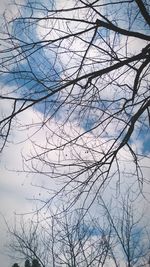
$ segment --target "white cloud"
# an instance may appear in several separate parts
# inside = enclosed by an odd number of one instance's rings
[[[27,175],[21,172],[17,174],[16,170],[22,170],[22,161],[21,152],[28,154],[31,149],[31,145],[28,139],[28,130],[20,131],[13,129],[12,132],[11,139],[12,143],[9,143],[5,148],[1,156],[0,171],[0,200],[1,204],[0,208],[0,212],[11,226],[14,222],[14,213],[18,214],[22,214],[26,213],[31,212],[35,209],[35,203],[28,199],[33,199],[34,197],[38,197],[41,192],[41,188],[36,188],[30,185],[33,181],[33,175]],[[9,240],[9,235],[6,239],[6,226],[3,221],[3,217],[0,216],[0,220],[1,224],[0,229],[0,236],[3,237],[2,240],[0,249],[1,251],[0,257],[4,267],[8,267],[9,262],[10,263],[8,256],[2,254],[7,250],[4,246]],[[20,119],[24,124],[37,118],[36,114],[32,110],[28,110],[26,114],[21,114]],[[10,103],[8,101],[5,105],[5,112],[8,112]]]

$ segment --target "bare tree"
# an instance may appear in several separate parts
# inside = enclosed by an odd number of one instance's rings
[[[115,267],[122,266],[132,267],[135,266],[148,266],[150,249],[149,229],[148,224],[146,227],[144,220],[143,221],[144,216],[135,206],[133,195],[129,190],[121,199],[121,200],[114,209],[111,204],[107,205],[101,196],[99,199],[99,204],[101,205],[105,215],[106,220],[107,220],[111,227],[113,235],[113,239],[115,240],[115,245],[112,249],[113,253],[113,257],[115,260]]]
[[[35,222],[29,219],[28,223],[23,220],[21,223],[20,228],[11,230],[10,232],[12,236],[12,242],[10,246],[11,251],[15,257],[23,259],[37,259],[41,266],[51,266],[55,267],[62,266],[75,267],[80,266],[78,267],[86,266],[84,267],[93,266],[105,266],[105,262],[107,261],[110,254],[110,249],[111,245],[110,241],[111,231],[110,227],[101,227],[97,223],[96,219],[88,218],[83,216],[83,212],[79,211],[75,211],[71,213],[67,214],[65,208],[63,213],[50,216],[48,219],[44,219],[44,222],[39,220]]]
[[[14,255],[22,259],[28,259],[30,260],[37,259],[41,266],[48,266],[57,267],[61,266],[70,267],[103,267],[107,266],[116,267],[137,267],[148,266],[150,249],[150,234],[147,222],[144,220],[144,216],[138,208],[131,191],[130,190],[120,198],[120,202],[115,200],[115,202],[112,201],[107,204],[102,197],[98,197],[97,218],[88,212],[86,213],[81,209],[71,211],[67,212],[65,206],[54,213],[51,211],[45,215],[41,216],[38,211],[37,215],[27,221],[23,219],[21,222],[20,227],[13,228],[10,232],[12,237],[12,242],[10,248]]]
[[[24,4],[16,5],[19,13],[11,16],[6,14],[1,39],[2,43],[1,58],[1,100],[9,102],[10,113],[2,115],[1,123],[2,151],[8,140],[12,125],[18,126],[16,120],[21,113],[26,114],[27,110],[31,109],[40,114],[38,123],[33,121],[30,125],[22,125],[26,128],[30,127],[35,129],[34,133],[35,139],[31,138],[34,148],[34,152],[30,158],[31,162],[28,171],[38,173],[58,180],[61,185],[57,194],[61,194],[64,190],[74,193],[69,205],[73,205],[80,197],[87,205],[91,205],[100,191],[114,176],[120,181],[122,167],[122,155],[125,151],[128,156],[123,159],[127,163],[133,163],[133,167],[125,169],[128,175],[135,176],[141,187],[148,177],[144,177],[141,159],[148,156],[145,151],[138,151],[133,145],[136,139],[140,138],[145,139],[149,126],[150,108],[149,84],[150,40],[149,32],[150,20],[148,1],[144,0],[102,1],[75,0],[71,1],[48,1],[48,3],[32,2],[28,1]],[[45,129],[45,143],[40,145],[36,138],[36,134]],[[92,193],[93,187],[97,189],[94,195]]]

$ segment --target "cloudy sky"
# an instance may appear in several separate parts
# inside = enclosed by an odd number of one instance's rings
[[[15,132],[12,136],[12,140],[18,139],[18,143],[17,145],[15,142],[6,147],[6,149],[0,157],[0,240],[1,238],[0,247],[0,258],[1,266],[5,267],[12,266],[12,260],[7,256],[8,252],[6,252],[7,248],[4,246],[9,243],[9,238],[7,235],[7,228],[4,219],[5,218],[10,226],[14,221],[15,213],[21,214],[27,212],[32,211],[33,205],[29,199],[33,198],[35,192],[35,188],[31,186],[31,179],[22,173],[16,173],[17,168],[18,170],[22,165],[22,161],[20,152],[25,149],[26,151],[30,150],[30,146],[29,141],[23,144],[19,142],[23,141],[23,140],[27,139],[27,133],[19,132]],[[9,1],[0,0],[0,9],[1,15],[6,10],[10,9]],[[2,112],[9,111],[9,103],[0,101],[2,102],[0,104]],[[22,117],[23,122],[29,116],[30,119],[34,115],[29,112],[27,116]]]
[[[11,143],[8,143],[1,156],[0,169],[0,214],[1,212],[0,221],[0,234],[2,242],[0,246],[0,255],[2,266],[5,267],[11,266],[12,263],[6,254],[4,245],[9,241],[9,236],[6,235],[6,226],[4,221],[4,217],[11,226],[14,221],[14,214],[20,214],[33,211],[35,207],[34,201],[32,199],[40,197],[46,198],[47,196],[41,186],[39,189],[38,185],[42,185],[43,187],[50,186],[51,188],[55,188],[55,184],[49,183],[45,177],[37,174],[28,174],[21,171],[23,162],[22,161],[22,154],[27,156],[32,153],[33,148],[30,141],[34,129],[25,129],[21,127],[17,129],[14,128],[11,133],[10,139]],[[18,119],[22,125],[32,124],[33,122],[38,124],[42,116],[42,108],[41,106],[37,108],[36,112],[31,109],[26,112],[21,114]],[[137,149],[139,151],[145,151],[148,155],[150,152],[149,135],[146,135],[145,140],[139,139],[133,144]],[[83,143],[88,143],[89,141],[91,147],[99,147],[103,140],[101,139],[94,138],[91,133],[87,133],[84,137]],[[66,124],[65,131],[75,136],[78,132],[82,133],[82,127],[88,129],[89,125],[74,125],[75,129],[70,128],[70,124]],[[43,129],[38,132],[35,138],[33,135],[32,141],[42,146],[46,139],[46,131]],[[131,40],[130,50],[131,52],[142,48],[146,44],[142,41]],[[130,156],[128,151],[124,151],[120,152],[119,158],[128,159],[127,168],[131,171],[133,167],[130,161]],[[36,33],[40,39],[48,35],[48,31],[43,28],[42,22],[36,29]],[[9,112],[10,104],[6,101],[1,102],[1,110],[2,114]],[[149,206],[148,202],[144,201],[144,197],[139,199],[138,204],[140,206],[141,210]],[[1,8],[1,13],[4,9],[8,10],[10,6],[7,2],[0,0]],[[149,200],[150,187],[145,184],[143,189],[146,196]],[[55,120],[51,120],[51,131],[55,133],[58,129],[55,124]],[[142,165],[147,167],[150,163],[149,159],[144,159]],[[149,176],[149,168],[143,168],[143,170],[145,177]],[[63,54],[61,60],[64,61],[69,62],[68,56]],[[110,125],[109,131],[115,134],[115,129],[114,125]],[[132,184],[135,183],[134,178],[129,177],[128,184]],[[96,57],[94,49],[91,53],[90,57]],[[111,187],[115,192],[115,178]],[[105,190],[107,197],[110,193],[109,188]],[[34,64],[40,62],[36,60],[37,55],[35,53]],[[84,155],[86,147],[79,152]],[[11,82],[12,89],[15,89],[15,83]],[[71,151],[66,150],[64,155],[68,155]],[[82,43],[77,43],[73,46],[82,46]],[[56,79],[56,73],[50,73]],[[55,153],[51,153],[51,157],[56,157]],[[53,142],[56,143],[57,139],[55,135]],[[14,9],[11,9],[12,12],[18,12]],[[26,90],[29,90],[28,86],[26,86]],[[138,184],[136,184],[134,188],[135,190]],[[147,217],[149,217],[150,213],[147,213]],[[121,168],[124,168],[123,162]],[[43,61],[44,53],[41,60]],[[21,34],[19,30],[17,34]],[[38,71],[34,74],[38,75]],[[121,184],[125,184],[123,180]],[[24,68],[23,63],[21,68]],[[5,85],[6,89],[7,91],[7,85]],[[7,81],[8,77],[5,77]],[[20,172],[16,172],[17,169]],[[59,114],[60,118],[61,114]]]

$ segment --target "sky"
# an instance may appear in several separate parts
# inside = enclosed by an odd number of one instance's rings
[[[12,262],[6,254],[5,246],[9,241],[9,237],[6,233],[7,229],[5,224],[4,217],[11,226],[14,222],[15,214],[19,214],[31,212],[35,209],[36,205],[32,199],[40,197],[48,197],[44,190],[37,185],[49,186],[49,183],[45,177],[35,174],[28,174],[20,171],[23,164],[21,154],[28,155],[33,152],[29,136],[32,136],[32,131],[35,129],[30,129],[24,130],[24,128],[15,129],[15,126],[11,134],[10,138],[12,142],[8,143],[1,157],[0,168],[0,221],[0,234],[2,242],[0,246],[0,260],[2,263],[3,267],[11,266]],[[36,112],[31,109],[24,114],[23,112],[19,117],[19,121],[24,125],[34,122],[38,122],[41,118],[44,107],[38,106]],[[137,146],[138,150],[148,153],[150,152],[150,145],[148,133],[143,143],[142,137],[132,146]],[[29,83],[23,88],[23,94],[26,94],[31,87],[36,88],[39,94],[43,94],[42,88],[32,81],[32,75],[29,79]],[[43,128],[35,137],[31,138],[33,140],[37,143],[42,145],[45,141],[46,137],[46,132]],[[48,68],[42,72],[43,76],[41,79],[50,72],[51,72],[51,84],[53,85],[54,80],[57,80],[57,72],[52,73],[51,70],[51,62],[48,61],[49,68]],[[42,56],[39,60],[38,52],[31,58],[30,65],[33,67],[40,64],[40,62],[45,56],[46,51],[44,51]],[[84,143],[91,139],[91,146],[93,147],[98,145],[103,140],[94,140],[94,139],[91,133],[87,133],[84,138]],[[41,24],[38,29],[34,29],[40,38],[47,35],[46,29],[44,33],[44,31]],[[9,112],[10,104],[5,101],[1,103],[1,108],[2,112]],[[92,122],[88,124],[83,124],[74,128],[78,132],[82,132],[82,128],[87,129],[91,126]],[[122,151],[119,157],[129,158],[128,168],[132,168],[129,156],[128,151]],[[5,8],[8,9],[7,1],[0,1],[1,10],[1,14]],[[137,204],[141,206],[141,211],[145,206],[149,207],[148,203],[142,197],[142,202]],[[66,124],[65,131],[75,135],[75,131],[70,130],[70,125]],[[144,185],[144,190],[149,199],[150,190],[149,186]],[[55,124],[55,120],[52,120],[51,125],[51,129],[54,133],[57,128]],[[149,177],[149,172],[148,168],[144,168],[145,177]],[[143,159],[143,165],[149,165],[149,159]],[[143,45],[140,41],[133,45],[141,48]],[[23,68],[27,69],[27,65],[23,63],[20,67],[22,71]],[[11,82],[11,88],[15,90],[15,83]],[[106,189],[106,196],[110,195],[109,189]],[[51,189],[55,188],[55,184],[50,183]],[[134,179],[129,181],[130,177],[128,180],[130,184],[134,183]],[[115,132],[111,124],[110,131]],[[51,153],[51,157],[56,157],[55,153]],[[91,57],[93,57],[95,51],[91,52]],[[56,71],[60,71],[59,67],[56,66]],[[39,74],[38,70],[34,73],[38,76]],[[7,83],[10,77],[5,77]],[[57,140],[55,136],[53,141],[57,143]],[[70,151],[65,151],[66,155],[70,153]],[[21,79],[18,79],[20,84],[22,84]],[[35,91],[33,89],[32,95],[34,96]],[[115,188],[112,183],[112,187],[115,192]],[[83,154],[86,151],[79,151]],[[18,34],[24,34],[18,31]],[[19,169],[19,173],[15,171]],[[121,168],[124,168],[123,163]],[[132,41],[131,43],[131,50],[132,48]],[[150,213],[146,215],[149,217]],[[63,59],[67,62],[66,58]],[[60,118],[61,114],[59,114]]]
[[[1,266],[6,267],[12,266],[13,262],[8,255],[7,246],[6,246],[9,242],[10,237],[7,234],[7,228],[5,223],[5,219],[9,225],[13,224],[15,220],[15,213],[21,214],[22,213],[32,211],[33,204],[26,198],[32,198],[35,192],[35,187],[29,186],[31,182],[31,178],[27,179],[26,175],[22,174],[17,174],[16,169],[20,166],[22,166],[22,161],[21,157],[20,152],[26,145],[28,146],[27,150],[30,149],[28,144],[10,144],[6,149],[3,155],[0,156],[0,240],[1,238],[0,247],[0,258]],[[1,16],[4,11],[10,9],[9,1],[4,0],[0,0],[0,10]],[[27,133],[24,134],[20,133],[16,133],[12,137],[12,141],[16,137],[22,140],[27,138]],[[8,110],[8,103],[0,103],[2,111]],[[30,111],[28,114],[29,118],[31,116]],[[25,117],[23,119],[25,122]]]

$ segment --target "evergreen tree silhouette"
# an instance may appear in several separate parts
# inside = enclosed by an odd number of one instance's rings
[[[14,267],[19,267],[18,263],[15,263],[11,266]]]
[[[38,260],[37,259],[33,259],[32,262],[32,267],[41,267],[41,266]]]
[[[25,262],[25,267],[31,267],[30,261],[27,259]]]

